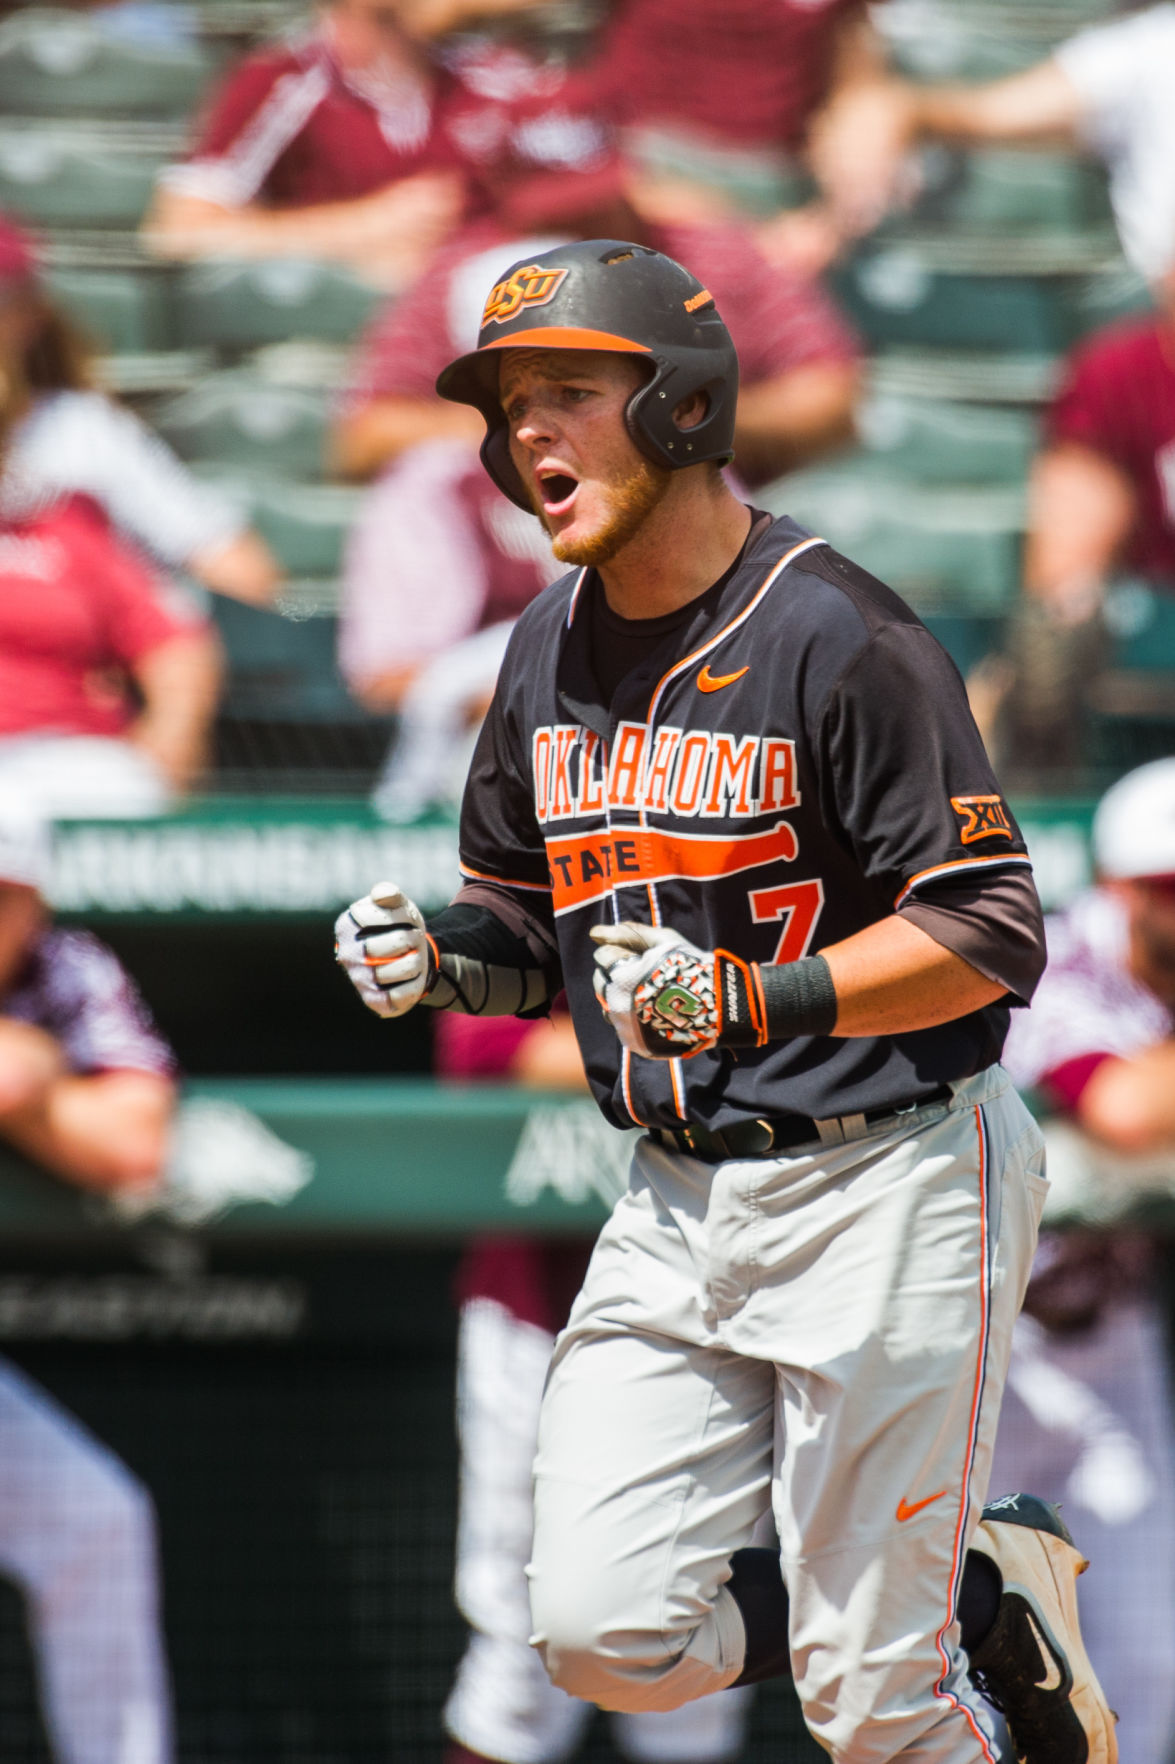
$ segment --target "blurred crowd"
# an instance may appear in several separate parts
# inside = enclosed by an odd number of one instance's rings
[[[195,117],[187,150],[161,172],[138,237],[141,251],[162,264],[308,259],[334,266],[372,294],[376,307],[333,387],[322,475],[361,487],[338,579],[336,666],[356,709],[390,732],[390,748],[359,785],[394,822],[453,806],[514,618],[560,572],[540,526],[494,488],[479,464],[480,421],[434,393],[437,371],[475,340],[487,291],[512,267],[573,238],[633,239],[679,258],[713,291],[742,361],[733,480],[751,501],[786,509],[790,474],[854,453],[870,383],[869,353],[836,296],[838,267],[921,198],[929,148],[1062,148],[1103,166],[1122,253],[1150,297],[1054,362],[1030,467],[1018,592],[986,654],[960,656],[984,738],[1012,788],[1085,789],[1096,772],[1092,705],[1115,656],[1114,593],[1127,578],[1160,598],[1175,585],[1175,4],[1119,8],[1000,78],[938,84],[900,72],[892,44],[920,23],[916,0],[596,0],[322,0],[309,16],[218,70]],[[96,940],[50,925],[42,821],[71,816],[150,817],[219,782],[217,720],[234,668],[224,601],[279,621],[288,587],[279,558],[225,475],[195,472],[110,386],[103,349],[55,288],[51,231],[9,215],[0,231],[0,1136],[78,1187],[145,1193],[168,1178],[176,1063],[125,972]],[[1000,1477],[1070,1503],[1100,1540],[1104,1616],[1085,1619],[1133,1764],[1164,1764],[1174,1720],[1169,1624],[1144,1619],[1175,1587],[1175,1472],[1158,1307],[1146,1246],[1106,1233],[1046,1247],[1012,1379]],[[45,1397],[0,1364],[0,1432],[29,1446],[0,1469],[0,1562],[34,1602],[50,1736],[66,1764],[167,1764],[171,1724],[154,1589],[151,1503],[121,1466]],[[1168,1070],[1175,1017],[1175,760],[1112,791],[1099,826],[1099,883],[1050,934],[1051,977],[1014,1037],[1012,1061],[1060,1122],[1057,1165],[1095,1183],[1175,1161]],[[460,1282],[463,1487],[458,1592],[474,1636],[448,1707],[449,1764],[553,1764],[575,1745],[585,1711],[546,1683],[525,1636],[526,1483],[543,1369],[591,1246],[496,1240],[470,1248]],[[566,1023],[483,1025],[453,1017],[439,1026],[439,1074],[574,1090],[581,1073]],[[705,1711],[629,1722],[616,1741],[634,1759],[720,1764],[742,1745],[746,1703],[734,1692]],[[199,41],[200,8],[162,0],[75,6],[106,43],[169,52]],[[59,1556],[21,1556],[4,1521],[56,1502]],[[126,1589],[126,1619],[103,1630],[102,1594],[76,1564]]]
[[[647,242],[681,259],[714,289],[744,363],[734,473],[747,494],[786,508],[789,476],[817,462],[853,459],[870,391],[870,362],[829,281],[866,236],[910,208],[925,178],[926,148],[1047,145],[1103,163],[1124,256],[1152,295],[1149,308],[1088,335],[1055,364],[1027,485],[1020,591],[983,655],[960,654],[981,726],[1004,772],[1052,790],[1081,787],[1098,761],[1090,707],[1114,655],[1113,585],[1126,579],[1162,594],[1173,580],[1175,137],[1168,98],[1175,34],[1169,6],[1153,4],[1089,26],[1031,65],[994,81],[933,85],[897,72],[891,44],[914,0],[795,0],[770,10],[745,0],[714,10],[690,0],[628,0],[571,9],[543,0],[325,0],[307,20],[220,68],[206,89],[185,154],[162,170],[140,229],[141,248],[159,262],[313,260],[334,264],[381,301],[335,383],[322,474],[365,488],[345,541],[334,624],[321,622],[356,714],[389,719],[396,743],[373,790],[390,819],[449,803],[511,619],[557,572],[539,525],[508,504],[477,468],[478,418],[434,395],[436,370],[474,336],[485,290],[502,270],[565,238],[617,237]],[[195,478],[129,410],[103,393],[103,362],[54,289],[52,236],[5,221],[0,239],[4,531],[5,680],[0,741],[52,813],[153,814],[190,789],[216,787],[216,712],[233,684],[232,624],[195,587],[260,608],[281,606],[282,571],[224,472]],[[183,40],[197,14],[161,0],[82,7],[88,27],[145,47]],[[266,473],[263,441],[251,469]]]

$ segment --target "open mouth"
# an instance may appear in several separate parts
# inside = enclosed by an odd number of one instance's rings
[[[578,481],[568,474],[556,471],[541,470],[538,474],[540,496],[544,513],[549,516],[558,516],[569,511],[578,487]]]

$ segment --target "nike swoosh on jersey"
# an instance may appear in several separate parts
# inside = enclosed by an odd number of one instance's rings
[[[709,665],[705,664],[697,677],[697,685],[699,690],[708,693],[717,691],[733,683],[744,676],[749,670],[749,665],[735,672],[720,676],[714,676],[710,673]]]
[[[896,1516],[899,1522],[907,1521],[920,1511],[943,1497],[948,1490],[944,1489],[915,1503],[907,1503],[904,1496],[899,1502],[896,1512]]]

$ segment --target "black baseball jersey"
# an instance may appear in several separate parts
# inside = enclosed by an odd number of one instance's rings
[[[1003,1002],[936,1028],[891,1037],[794,1039],[754,1050],[706,1052],[685,1061],[649,1061],[623,1051],[593,994],[591,925],[623,919],[669,925],[706,949],[723,947],[750,961],[788,962],[837,942],[892,913],[911,893],[941,878],[1029,865],[1025,845],[995,782],[956,668],[911,610],[883,584],[785,517],[754,531],[741,560],[719,591],[700,597],[693,617],[620,682],[607,709],[591,668],[584,570],[562,578],[526,609],[512,637],[465,788],[460,839],[463,875],[497,884],[554,930],[574,1022],[592,1089],[607,1117],[618,1125],[672,1126],[688,1119],[716,1130],[748,1117],[793,1113],[821,1118],[900,1103],[980,1070],[999,1057],[1009,1017]]]

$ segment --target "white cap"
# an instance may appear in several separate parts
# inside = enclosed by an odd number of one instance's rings
[[[19,884],[33,888],[42,894],[48,890],[51,871],[51,842],[49,825],[45,819],[35,814],[21,799],[0,794],[0,883]]]
[[[1104,878],[1120,880],[1175,875],[1175,758],[1164,758],[1140,767],[1117,782],[1101,800],[1093,820],[1093,852],[1096,869]]]

